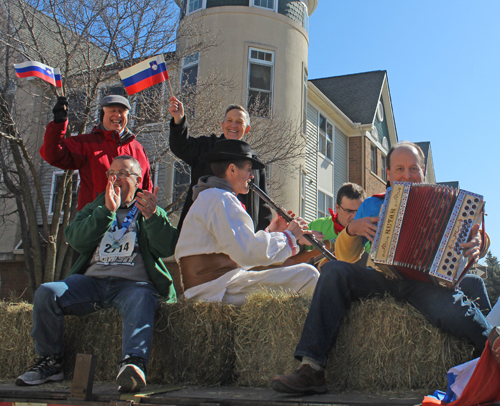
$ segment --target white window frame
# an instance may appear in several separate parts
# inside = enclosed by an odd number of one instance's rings
[[[254,4],[256,3],[256,0],[251,0],[251,6],[254,7],[262,9],[269,10],[276,12],[278,12],[278,6],[279,0],[273,0],[273,8],[265,7],[258,5]],[[259,2],[262,1],[270,1],[268,0],[259,0]]]
[[[193,10],[190,10],[190,1],[192,0],[187,0],[186,3],[186,15],[189,15],[203,9],[206,9],[206,0],[201,0],[202,4],[201,7],[197,8]],[[196,1],[198,0],[193,0]]]
[[[304,66],[303,71],[303,126],[302,130],[305,135],[307,132],[307,107],[308,85],[308,72],[306,68]]]
[[[374,144],[370,144],[370,168],[371,172],[377,175],[377,148]]]
[[[307,175],[305,170],[301,168],[300,175],[300,216],[305,219],[306,192],[306,185]]]
[[[274,74],[275,56],[275,52],[273,51],[251,47],[249,48],[248,59],[247,86],[247,107],[249,108],[250,91],[254,91],[262,93],[266,93],[269,91],[255,88],[250,88],[251,67],[253,63],[255,65],[271,66],[271,72],[269,96],[269,116],[273,115],[272,114],[273,108],[274,84]],[[271,55],[271,61],[265,61],[261,59],[256,58],[252,58],[252,51],[263,52]]]
[[[183,58],[182,59],[182,65],[180,79],[179,78],[181,87],[183,86],[183,74],[185,69],[192,68],[192,67],[197,65],[198,67],[196,78],[196,82],[198,82],[199,74],[199,66],[200,58],[199,51],[195,53],[187,56]]]
[[[54,171],[53,173],[52,171],[51,189],[49,203],[47,209],[48,215],[51,216],[54,214],[52,210],[52,208],[54,197],[56,185],[56,180],[58,176],[64,175],[65,171]],[[75,169],[73,177],[75,174],[77,177],[77,185],[76,190],[78,191],[80,180],[79,172]]]
[[[386,155],[382,154],[381,155],[381,165],[382,169],[381,178],[385,181],[387,181],[387,174],[386,169],[387,159]]]
[[[318,151],[321,156],[333,162],[334,152],[334,140],[335,126],[326,116],[319,112],[318,119]],[[321,120],[322,116],[324,118],[326,125],[325,131],[322,130],[321,125]],[[328,130],[328,126],[330,126],[332,131],[329,138]],[[321,148],[324,143],[325,148]]]
[[[317,218],[325,217],[329,217],[329,213],[328,208],[333,208],[334,202],[333,194],[327,192],[323,190],[318,188],[317,193]],[[324,195],[324,205],[325,211],[324,213],[320,212],[320,194]],[[331,205],[327,203],[327,197],[331,199],[330,203],[331,201]]]

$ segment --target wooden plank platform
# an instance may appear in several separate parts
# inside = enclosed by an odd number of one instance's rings
[[[138,394],[120,394],[117,390],[117,384],[94,384],[92,400],[88,401],[71,397],[71,382],[53,383],[32,387],[20,387],[15,385],[13,381],[2,381],[0,385],[0,406],[16,406],[10,403],[29,403],[33,406],[44,405],[53,405],[126,406],[139,403],[143,405],[194,406],[274,406],[339,405],[352,406],[356,405],[369,406],[407,406],[420,404],[424,395],[432,393],[434,389],[426,391],[410,391],[406,393],[377,393],[355,392],[337,393],[331,392],[321,395],[300,396],[279,394],[268,388],[238,387],[234,386],[222,387],[195,387],[175,385],[147,385],[146,390]]]

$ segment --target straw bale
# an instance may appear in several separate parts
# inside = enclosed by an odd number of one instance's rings
[[[3,379],[14,379],[18,376],[20,372],[23,372],[32,365],[37,357],[34,348],[34,342],[30,335],[33,326],[32,317],[32,305],[25,302],[16,303],[3,301],[0,301],[0,329],[1,333],[0,346],[0,377]]]
[[[327,371],[327,383],[335,390],[401,390],[446,387],[446,373],[449,368],[472,358],[473,346],[465,341],[440,332],[409,304],[401,303],[390,297],[370,299],[355,303],[345,316],[336,345],[332,351]],[[243,386],[267,386],[275,374],[289,373],[299,365],[292,357],[300,337],[311,298],[293,294],[269,292],[259,292],[249,297],[248,303],[242,307],[237,320],[238,325],[235,338],[237,383]]]
[[[288,373],[296,367],[296,363],[293,358],[295,347],[299,340],[310,303],[310,297],[293,293],[274,291],[258,290],[249,295],[247,303],[242,306],[236,322],[237,326],[235,338],[237,384],[243,386],[263,386],[268,385],[273,375],[277,373]]]
[[[415,308],[408,304],[399,302],[391,297],[366,299],[356,304],[347,312],[340,330],[338,339],[327,369],[327,380],[338,389],[385,390],[411,389],[445,387],[447,370],[453,366],[471,360],[474,347],[466,341],[441,332],[430,324]]]
[[[114,382],[118,371],[118,363],[121,358],[122,336],[122,318],[118,311],[114,309],[106,309],[83,317],[71,316],[65,316],[64,342],[65,360],[64,364],[65,378],[72,379],[77,353],[94,354],[97,358],[97,364],[95,376],[95,382]]]
[[[150,361],[149,382],[154,383],[182,383],[200,385],[219,385],[228,384],[234,381],[233,373],[235,360],[234,343],[234,335],[235,321],[238,309],[234,306],[210,302],[198,302],[187,300],[181,300],[175,304],[162,303],[159,308],[158,319],[155,328],[153,343],[153,348]]]

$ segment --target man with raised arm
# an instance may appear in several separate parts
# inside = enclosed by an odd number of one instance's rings
[[[185,219],[175,252],[175,257],[180,266],[185,289],[184,293],[185,297],[199,300],[220,301],[231,304],[240,305],[244,303],[249,292],[262,287],[274,290],[281,290],[312,294],[319,274],[313,266],[306,264],[256,271],[250,269],[256,267],[265,267],[282,261],[298,252],[297,241],[305,242],[304,234],[309,234],[306,222],[299,217],[287,224],[283,218],[277,215],[270,224],[267,231],[262,230],[255,232],[252,220],[237,198],[239,194],[246,195],[249,191],[249,183],[254,177],[252,169],[260,169],[265,166],[252,153],[248,144],[240,140],[222,140],[217,142],[212,150],[200,157],[211,166],[214,176],[202,176],[193,190],[194,202]]]
[[[201,155],[213,149],[216,142],[225,139],[241,140],[250,130],[250,117],[247,111],[241,106],[234,104],[227,107],[222,126],[223,135],[218,136],[214,133],[209,136],[193,137],[189,136],[188,127],[183,105],[174,95],[170,99],[169,111],[172,116],[169,139],[171,151],[191,167],[191,183],[188,191],[177,227],[180,231],[186,215],[193,202],[193,189],[201,176],[213,175],[210,165],[200,159]],[[271,209],[255,192],[250,193],[238,195],[238,199],[244,204],[245,209],[253,220],[255,231],[267,229],[272,219]],[[267,191],[265,167],[253,171],[254,180],[256,185],[265,192]]]
[[[150,192],[153,187],[150,172],[150,166],[145,150],[141,144],[135,140],[135,136],[127,127],[129,113],[131,109],[130,103],[125,97],[117,95],[108,95],[101,99],[99,106],[99,122],[90,133],[73,136],[67,136],[69,103],[67,97],[60,96],[53,109],[54,119],[47,126],[40,152],[43,159],[51,165],[64,170],[78,170],[80,178],[78,197],[78,210],[82,209],[86,204],[90,203],[105,190],[108,179],[106,173],[115,157],[121,155],[129,155],[138,160],[141,166],[141,182],[139,187]]]
[[[139,189],[142,180],[140,163],[131,156],[117,156],[113,161],[107,174],[108,179],[105,192],[78,212],[74,220],[65,230],[68,243],[81,254],[72,268],[68,277],[61,281],[42,284],[35,293],[33,309],[34,328],[31,334],[35,341],[35,350],[40,357],[34,366],[16,380],[16,385],[25,386],[63,380],[64,347],[63,343],[64,315],[84,316],[99,310],[113,307],[119,311],[123,319],[122,356],[116,380],[122,393],[138,391],[146,385],[146,369],[151,349],[155,313],[160,295],[168,301],[175,301],[176,296],[171,276],[160,258],[172,255],[178,238],[178,232],[170,223],[164,210],[157,205],[158,187],[152,193]]]
[[[373,240],[376,233],[380,210],[385,196],[377,195],[365,200],[358,209],[355,217],[339,235],[336,242],[336,254],[339,261],[331,261],[324,265],[316,287],[300,340],[294,355],[301,363],[297,369],[288,375],[277,375],[270,384],[275,391],[286,393],[326,393],[325,370],[329,354],[337,339],[340,326],[346,310],[350,308],[352,302],[360,299],[388,294],[412,305],[424,315],[430,323],[444,331],[460,337],[465,337],[471,340],[479,351],[483,350],[489,333],[492,328],[481,311],[489,311],[490,305],[483,281],[475,275],[467,275],[461,282],[461,289],[453,290],[429,283],[409,279],[399,280],[388,279],[381,273],[372,268],[366,268],[350,263],[356,261],[364,251],[365,242]],[[424,153],[415,143],[403,142],[392,147],[387,156],[387,176],[390,184],[396,181],[419,183],[424,183]],[[470,242],[460,244],[466,256],[476,261],[480,254],[481,239],[477,223],[472,229]]]

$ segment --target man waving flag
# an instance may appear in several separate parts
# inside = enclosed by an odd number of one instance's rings
[[[121,78],[127,92],[130,95],[137,93],[149,87],[169,79],[165,60],[162,54],[141,62],[129,68],[123,70],[119,72]]]

